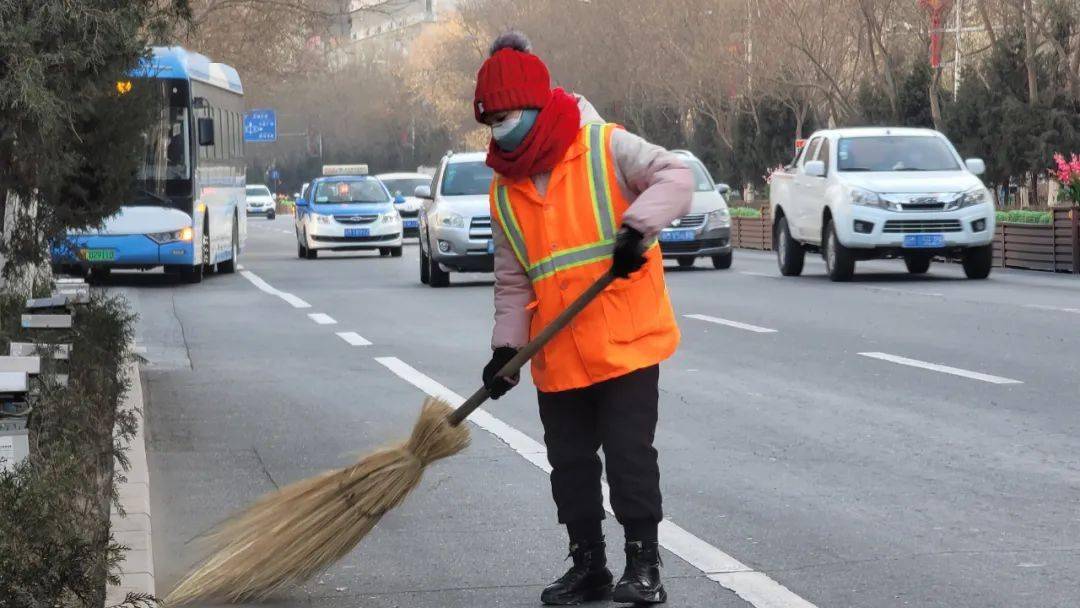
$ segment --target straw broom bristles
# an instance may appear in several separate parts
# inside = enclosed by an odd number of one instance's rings
[[[451,426],[446,417],[454,409],[442,400],[428,398],[409,440],[396,447],[377,451],[349,467],[297,482],[263,498],[210,536],[210,544],[218,549],[208,560],[181,582],[166,599],[166,605],[175,606],[198,600],[216,599],[237,602],[262,599],[291,585],[303,582],[351,551],[377,523],[382,515],[399,504],[419,482],[426,465],[462,451],[470,441],[465,425]]]

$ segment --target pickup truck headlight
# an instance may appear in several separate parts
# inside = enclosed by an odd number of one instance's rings
[[[992,202],[992,196],[988,189],[981,187],[973,189],[962,194],[946,207],[949,209],[958,209],[979,204]]]
[[[857,188],[852,188],[850,195],[852,204],[869,207],[873,207],[888,210],[895,210],[894,203],[886,200],[876,193],[868,190]]]
[[[725,227],[730,226],[730,214],[728,209],[725,207],[713,211],[707,214],[707,223],[710,225],[720,227]]]
[[[462,215],[448,211],[440,211],[437,215],[437,223],[439,226],[453,228],[465,228],[465,219]]]
[[[327,215],[322,214],[312,213],[312,217],[317,223],[324,224],[329,224],[333,223],[333,216]]]

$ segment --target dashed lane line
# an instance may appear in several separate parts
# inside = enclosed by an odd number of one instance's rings
[[[324,313],[311,313],[307,316],[317,324],[322,325],[332,325],[337,324],[337,321],[328,315]]]
[[[938,364],[908,358],[879,352],[863,352],[858,355],[898,364],[937,372],[995,384],[1022,384],[1022,381]]]
[[[1032,309],[1076,314],[1080,314],[1080,308],[1059,307],[1055,306],[1034,304],[1026,304],[1024,307]]]
[[[761,272],[747,271],[739,271],[739,274],[749,276],[769,278],[778,278],[780,275],[765,273]]]
[[[251,271],[243,270],[240,274],[260,290],[266,293],[279,297],[294,307],[300,309],[311,308],[310,304],[293,294],[281,291],[275,288]]]
[[[689,314],[684,316],[688,318],[726,326],[757,333],[777,333],[778,330],[749,324],[731,320],[700,314]]]
[[[335,334],[351,346],[368,346],[372,345],[372,342],[355,332],[338,332]]]
[[[754,570],[718,548],[697,537],[666,518],[660,524],[659,533],[661,545],[703,573],[711,579],[757,608],[817,608],[812,604],[794,593],[764,573]],[[469,418],[472,423],[498,438],[521,456],[550,475],[551,468],[547,460],[545,447],[532,438],[481,409],[477,409]],[[377,361],[398,376],[430,396],[442,398],[455,407],[464,402],[464,398],[396,357],[375,357]],[[602,484],[606,509],[610,514],[609,488],[606,482]]]

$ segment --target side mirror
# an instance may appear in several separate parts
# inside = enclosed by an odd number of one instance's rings
[[[212,118],[198,118],[197,122],[198,136],[198,145],[203,146],[209,146],[214,145],[214,122]]]
[[[305,198],[299,197],[295,200],[295,206],[300,207],[305,207],[309,204],[308,203]]]
[[[824,162],[819,160],[813,160],[805,163],[804,168],[804,173],[809,176],[814,177],[825,177],[826,174]]]
[[[981,159],[977,158],[970,158],[965,160],[965,165],[970,172],[976,175],[980,175],[986,172],[985,162]]]
[[[730,185],[723,183],[721,183],[716,185],[717,192],[723,195],[728,194],[731,190]]]
[[[414,191],[414,196],[418,198],[431,200],[432,196],[430,186],[425,185],[421,185],[416,187]]]

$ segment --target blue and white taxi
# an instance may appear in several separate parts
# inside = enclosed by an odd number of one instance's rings
[[[368,175],[367,164],[351,165],[325,165],[321,177],[312,180],[311,185],[296,203],[295,228],[298,246],[298,258],[315,259],[322,250],[341,251],[378,250],[381,255],[398,257],[402,255],[403,230],[401,217],[387,189],[377,178]]]

